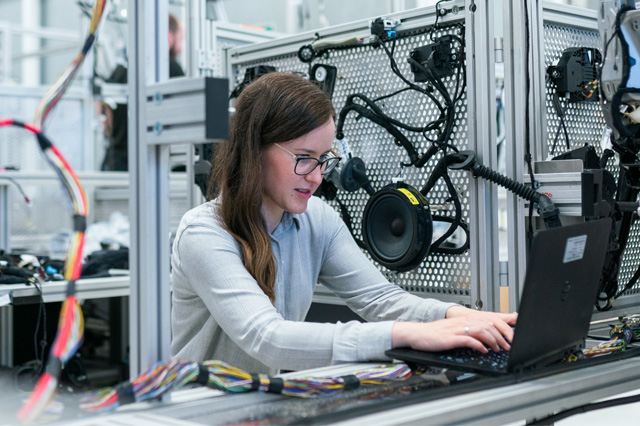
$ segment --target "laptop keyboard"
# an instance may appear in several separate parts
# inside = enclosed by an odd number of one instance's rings
[[[468,366],[476,366],[485,369],[489,369],[497,371],[504,369],[507,367],[509,352],[503,350],[499,352],[495,352],[491,351],[485,354],[473,349],[465,348],[460,348],[449,351],[443,352],[440,358],[447,361]]]

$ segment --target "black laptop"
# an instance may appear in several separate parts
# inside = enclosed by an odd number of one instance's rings
[[[463,348],[442,352],[425,352],[404,348],[397,348],[385,352],[389,357],[407,362],[492,375],[499,375],[537,368],[560,360],[583,347],[588,331],[600,280],[611,227],[611,219],[600,219],[579,224],[539,231],[534,237],[529,254],[524,287],[519,311],[519,315],[510,351],[484,354],[474,350]]]

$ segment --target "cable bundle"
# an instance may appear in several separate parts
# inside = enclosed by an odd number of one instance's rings
[[[62,73],[40,101],[36,108],[36,113],[34,117],[34,125],[39,129],[43,129],[44,123],[47,117],[62,97],[70,85],[95,41],[98,28],[104,14],[107,0],[96,0],[91,17],[89,31],[88,35],[81,50],[68,67]]]
[[[619,351],[624,351],[629,343],[640,338],[640,329],[638,326],[636,319],[627,319],[622,326],[617,325],[613,325],[610,332],[611,339],[602,343],[597,346],[583,350],[583,353],[587,358]]]
[[[84,330],[84,322],[80,306],[75,296],[75,282],[80,276],[82,265],[82,254],[84,243],[84,234],[88,209],[86,194],[78,178],[67,161],[61,153],[39,129],[32,125],[9,119],[0,119],[0,127],[11,126],[21,127],[35,134],[41,149],[43,153],[61,181],[71,201],[73,217],[74,236],[68,249],[65,267],[65,277],[68,281],[67,296],[62,305],[57,334],[50,352],[49,359],[46,370],[41,376],[33,392],[18,413],[18,418],[25,423],[31,422],[39,416],[45,409],[55,392],[62,369],[65,363],[75,352],[82,342]]]
[[[380,385],[396,380],[403,380],[411,377],[411,370],[404,364],[390,364],[372,368],[349,375],[337,377],[303,377],[291,379],[276,378],[261,374],[252,374],[217,360],[207,361],[200,363],[179,359],[173,359],[165,363],[157,363],[136,379],[128,382],[124,382],[117,386],[86,394],[80,404],[80,408],[89,411],[105,411],[114,409],[122,405],[157,398],[171,391],[189,384],[197,384],[228,392],[237,393],[254,391],[276,393],[290,396],[306,398],[333,395],[340,392],[364,386]]]
[[[34,390],[17,414],[18,419],[25,423],[30,423],[41,415],[50,403],[56,389],[64,365],[80,346],[84,336],[84,320],[80,306],[75,296],[75,282],[80,276],[82,268],[82,256],[88,206],[86,194],[77,176],[63,155],[42,132],[45,120],[66,91],[78,71],[95,40],[97,31],[106,6],[106,0],[96,0],[91,19],[89,33],[79,54],[44,96],[37,107],[33,125],[10,119],[0,119],[0,127],[11,126],[21,127],[35,134],[41,150],[62,183],[70,200],[73,216],[73,237],[67,252],[64,277],[68,282],[66,298],[62,306],[58,324],[58,330],[50,352],[48,363]]]

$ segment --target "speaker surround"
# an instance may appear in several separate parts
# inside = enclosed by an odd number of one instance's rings
[[[403,183],[396,183],[384,187],[371,196],[366,205],[363,216],[363,234],[365,246],[372,258],[382,265],[393,271],[402,272],[413,269],[419,265],[428,254],[432,238],[432,219],[427,200],[414,188]]]

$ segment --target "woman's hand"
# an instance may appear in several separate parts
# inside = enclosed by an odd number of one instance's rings
[[[417,350],[430,351],[439,351],[452,349],[458,347],[469,347],[484,353],[488,352],[487,347],[496,352],[502,349],[506,350],[510,349],[510,343],[513,337],[513,331],[511,327],[515,325],[517,318],[517,313],[506,314],[474,310],[458,306],[453,306],[446,311],[446,319],[428,323],[398,322],[394,324],[392,335],[392,347],[410,347]]]

